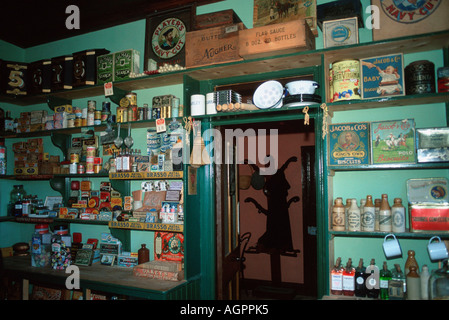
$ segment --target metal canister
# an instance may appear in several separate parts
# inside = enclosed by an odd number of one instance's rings
[[[138,111],[138,115],[137,120],[145,120],[144,115],[145,115],[144,108],[142,107],[140,107],[136,110]]]
[[[332,63],[333,100],[334,101],[350,100],[357,99],[361,99],[360,92],[360,64],[358,60],[343,60]]]
[[[90,111],[94,112],[96,108],[96,101],[90,100],[88,102],[88,111]]]
[[[79,163],[77,169],[77,173],[80,174],[84,174],[85,172],[85,166],[81,163]]]
[[[130,105],[137,105],[137,94],[133,92],[130,92],[125,95],[125,96],[128,100]]]
[[[71,153],[70,155],[70,159],[71,163],[79,163],[79,154],[77,153]]]
[[[404,70],[405,80],[406,94],[409,95],[427,93],[435,93],[435,67],[433,63],[429,61],[425,60],[421,60],[410,63]]]
[[[91,126],[94,125],[94,112],[92,112],[88,111],[87,116],[87,126]]]
[[[437,69],[438,83],[438,92],[449,92],[449,67],[441,67]]]

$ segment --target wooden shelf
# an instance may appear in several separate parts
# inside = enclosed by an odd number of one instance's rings
[[[381,164],[362,165],[356,166],[328,166],[328,168],[331,173],[337,171],[356,171],[379,170],[407,170],[414,169],[412,170],[421,169],[449,169],[449,162],[435,162],[433,163],[403,163]]]
[[[445,239],[449,239],[449,231],[427,231],[411,232],[407,231],[400,233],[394,233],[397,238],[412,239],[428,239],[433,236],[437,235]],[[361,237],[380,238],[384,238],[388,234],[390,234],[394,232],[372,232],[356,231],[358,232],[350,231],[337,231],[329,230],[328,232],[330,236],[351,237]]]

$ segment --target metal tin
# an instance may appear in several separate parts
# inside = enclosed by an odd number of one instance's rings
[[[438,92],[449,92],[449,67],[441,67],[437,69],[438,83]]]
[[[88,111],[95,111],[96,107],[96,101],[90,100],[88,102]]]
[[[90,112],[90,110],[87,114],[87,126],[91,126],[94,125],[94,112]]]
[[[145,120],[144,117],[144,109],[143,107],[139,107],[137,110],[138,115],[137,120]]]
[[[78,163],[71,163],[69,167],[69,173],[72,174],[76,174],[77,172]]]
[[[71,153],[70,155],[70,159],[71,163],[79,163],[79,154],[77,153]]]
[[[94,112],[94,119],[97,120],[101,120],[101,113],[102,115],[101,111],[97,110]]]
[[[86,151],[86,155],[88,158],[91,157],[95,157],[96,152],[96,148],[94,147],[88,146]]]
[[[433,63],[429,61],[425,60],[421,60],[410,63],[404,70],[405,78],[406,95],[409,95],[427,93],[435,93],[435,67]]]
[[[67,126],[68,128],[72,128],[75,127],[75,119],[68,119],[67,122]]]
[[[77,173],[80,174],[84,174],[85,172],[85,166],[83,164],[79,163],[77,169]]]
[[[343,60],[332,63],[332,77],[333,97],[333,101],[341,101],[346,100],[361,99],[360,92],[360,62],[357,60]]]
[[[137,105],[137,94],[133,92],[130,92],[125,95],[125,96],[128,100],[130,105]]]

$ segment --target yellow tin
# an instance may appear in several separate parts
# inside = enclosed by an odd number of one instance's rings
[[[360,85],[360,62],[357,60],[343,60],[332,63],[332,85],[333,93],[332,102],[346,100],[361,99],[360,92],[361,94]]]

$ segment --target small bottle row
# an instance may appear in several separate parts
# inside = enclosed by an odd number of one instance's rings
[[[334,204],[332,208],[331,225],[333,231],[357,231],[376,232],[374,231],[400,233],[405,231],[406,220],[405,213],[405,208],[402,204],[402,198],[395,198],[393,206],[390,207],[387,194],[382,194],[381,199],[375,199],[373,204],[372,195],[367,195],[365,199],[361,199],[359,208],[356,199],[352,198],[346,199],[346,206],[343,205],[343,200],[340,196],[334,200]]]

